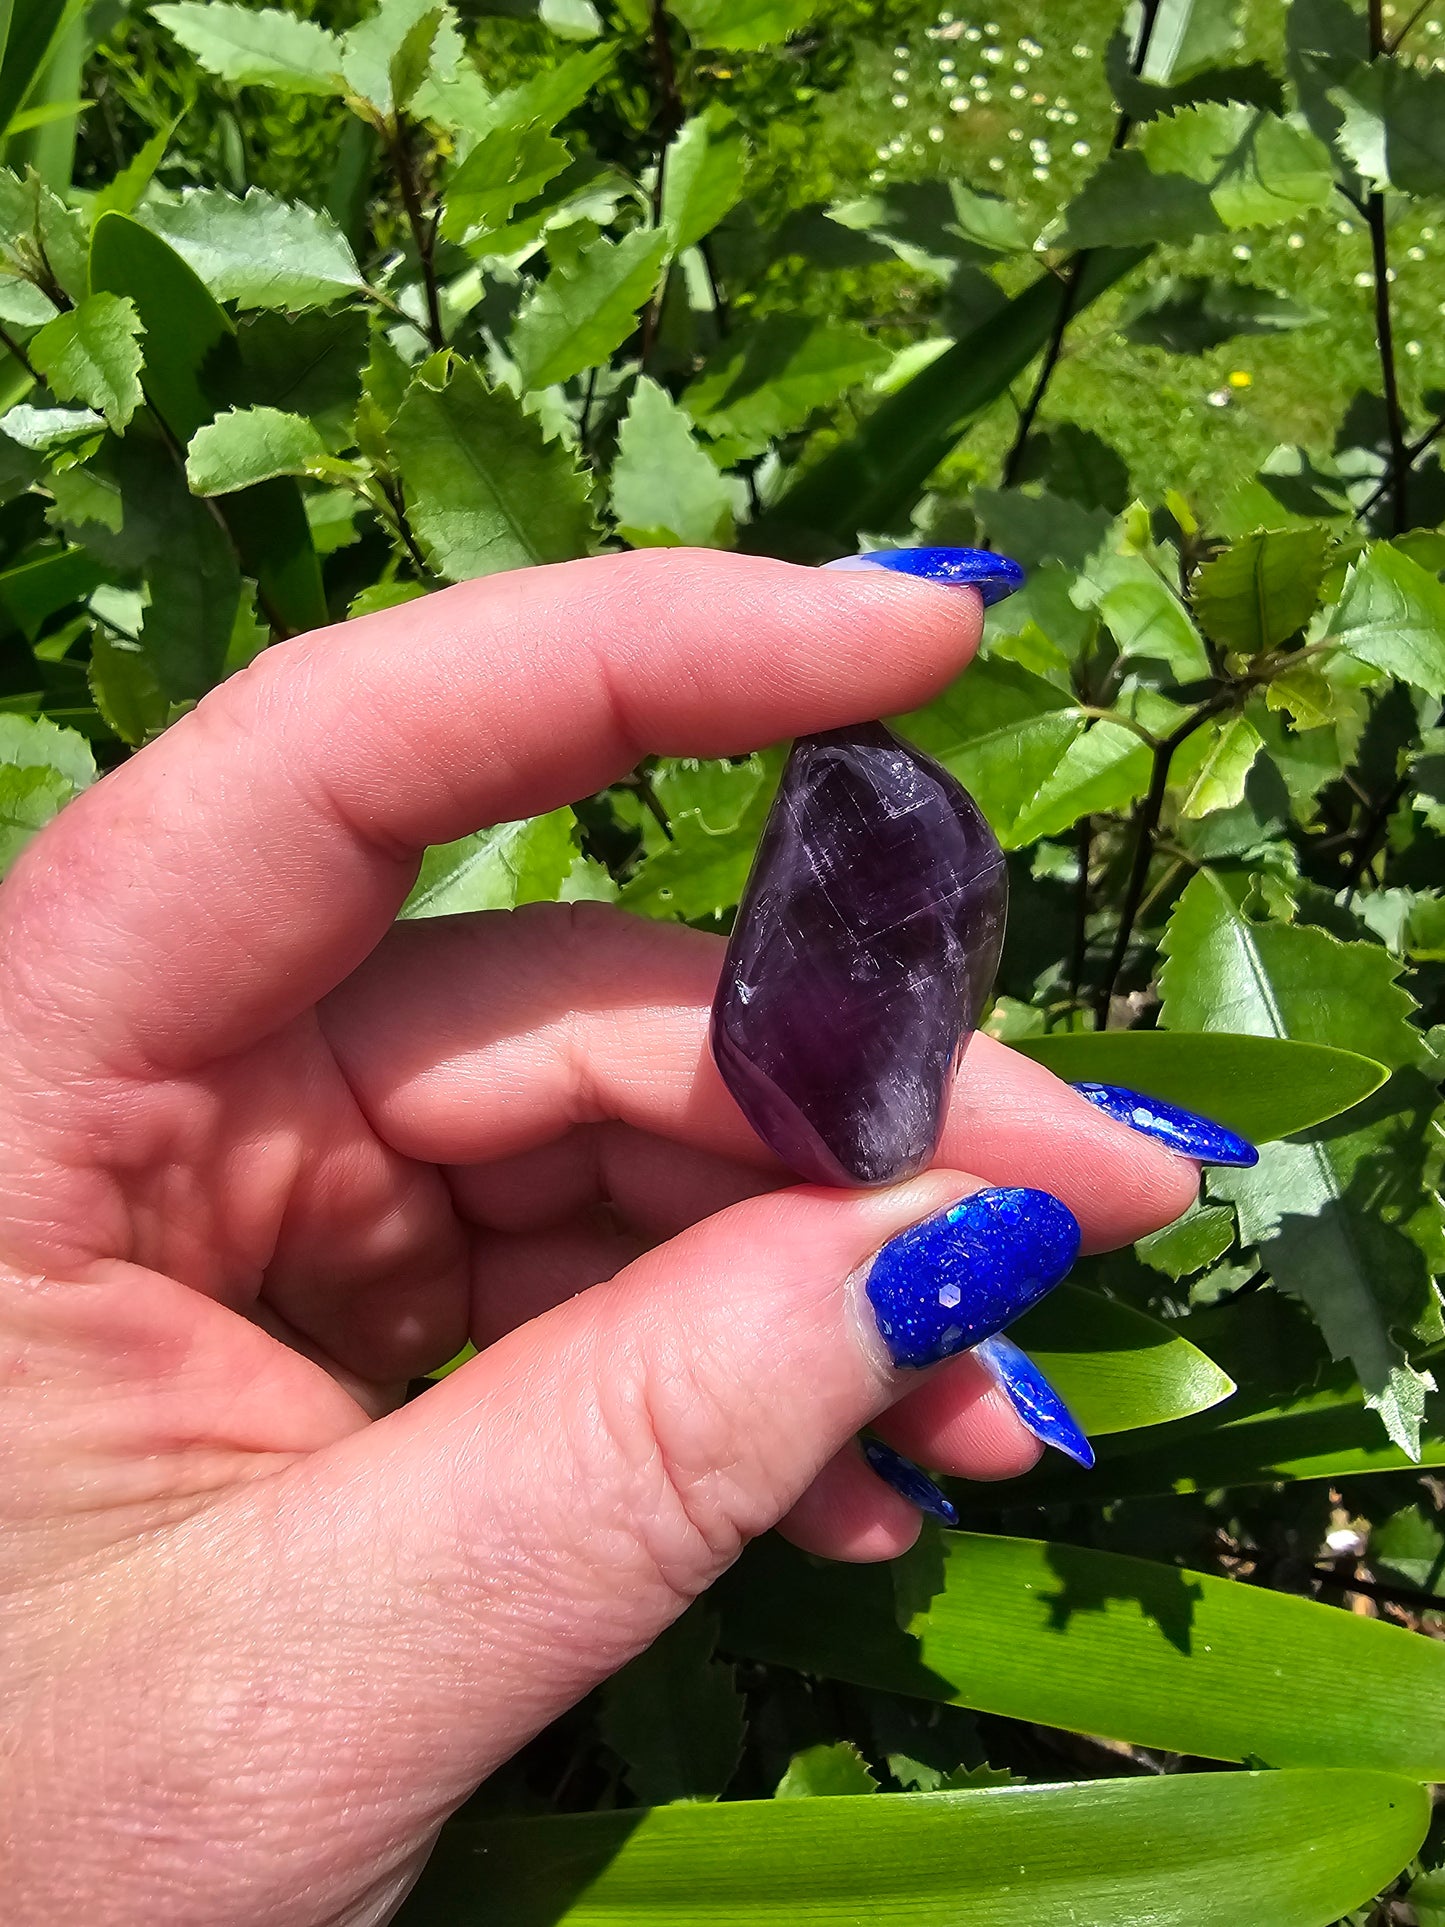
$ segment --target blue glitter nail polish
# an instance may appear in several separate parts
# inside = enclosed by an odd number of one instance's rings
[[[880,1441],[869,1439],[862,1442],[863,1453],[871,1469],[889,1486],[917,1509],[951,1527],[959,1526],[958,1510],[933,1480],[915,1464]]]
[[[923,1368],[978,1344],[1022,1314],[1066,1275],[1077,1256],[1081,1231],[1071,1212],[1049,1193],[1025,1188],[984,1189],[893,1238],[876,1256],[865,1289],[880,1330],[897,1366]]]
[[[986,607],[998,602],[1018,590],[1025,581],[1025,569],[1012,559],[990,551],[967,548],[943,547],[923,547],[877,550],[831,562],[825,566],[833,570],[884,569],[949,586],[964,585],[977,589]]]
[[[1088,1470],[1096,1463],[1093,1448],[1061,1397],[1028,1355],[1004,1335],[994,1335],[975,1348],[975,1353],[1005,1394],[1027,1428],[1045,1444],[1056,1448]]]
[[[1250,1167],[1258,1162],[1258,1151],[1248,1140],[1201,1115],[1125,1087],[1093,1083],[1077,1083],[1072,1086],[1085,1099],[1115,1119],[1187,1157],[1203,1163]]]

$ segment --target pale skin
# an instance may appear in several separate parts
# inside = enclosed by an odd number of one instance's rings
[[[646,752],[711,757],[920,704],[960,673],[979,637],[976,596],[887,575],[817,573],[766,560],[676,552],[602,559],[493,578],[274,649],[65,811],[33,844],[0,891],[0,1777],[7,1919],[18,1927],[82,1918],[88,1927],[323,1927],[388,1919],[449,1810],[534,1733],[645,1645],[767,1528],[836,1559],[886,1559],[912,1542],[917,1515],[866,1469],[852,1441],[865,1423],[931,1467],[986,1480],[1024,1471],[1040,1449],[969,1358],[917,1377],[892,1370],[860,1306],[859,1277],[884,1239],[982,1183],[1040,1185],[1067,1202],[1096,1251],[1169,1223],[1195,1195],[1197,1168],[1120,1126],[1003,1045],[974,1041],[932,1172],[887,1191],[853,1195],[795,1186],[753,1137],[710,1066],[705,1030],[721,942],[589,904],[391,926],[424,846],[559,805],[619,778]],[[408,1405],[401,1390],[472,1337],[481,1355]]]

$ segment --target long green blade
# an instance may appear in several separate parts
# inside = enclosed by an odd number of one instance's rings
[[[902,1631],[888,1570],[816,1566],[778,1541],[759,1542],[722,1585],[723,1645],[730,1652],[830,1677],[1171,1751],[1224,1760],[1254,1759],[1272,1766],[1351,1765],[1432,1780],[1445,1776],[1445,1648],[1410,1632],[1303,1599],[1130,1557],[1029,1540],[952,1532],[937,1541],[937,1570],[926,1567],[931,1545],[908,1574],[933,1595]],[[1325,1682],[1347,1682],[1346,1691],[1324,1690]]]
[[[1427,1790],[1395,1776],[1319,1771],[1196,1775],[952,1793],[725,1803],[453,1826],[445,1831],[421,1880],[397,1919],[410,1927],[700,1927],[701,1922],[757,1927],[1063,1927],[1236,1927],[1247,1920],[1275,1927],[1326,1927],[1394,1878],[1417,1851],[1430,1818]]]
[[[750,531],[749,546],[808,559],[851,545],[861,530],[892,528],[914,506],[929,476],[980,413],[994,402],[1045,346],[1058,315],[1062,292],[1059,278],[1047,273],[922,371],[868,417],[858,432],[807,470]],[[1091,251],[1069,312],[1075,317],[1149,254],[1149,249],[1099,249]]]

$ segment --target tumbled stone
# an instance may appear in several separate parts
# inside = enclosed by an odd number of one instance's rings
[[[950,773],[876,722],[798,739],[790,753],[734,927],[712,1013],[711,1048],[723,1080],[760,1137],[802,1178],[834,1186],[879,1185],[924,1168],[936,1150],[955,1073],[993,985],[1008,906],[1003,853],[974,801]]]

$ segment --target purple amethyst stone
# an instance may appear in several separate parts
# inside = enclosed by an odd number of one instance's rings
[[[876,722],[798,739],[790,753],[734,927],[712,1013],[711,1046],[723,1080],[760,1137],[804,1179],[832,1186],[873,1186],[898,1180],[926,1166],[936,1151],[954,1075],[993,984],[1003,939],[1008,882],[1003,854],[975,802],[948,772]]]

